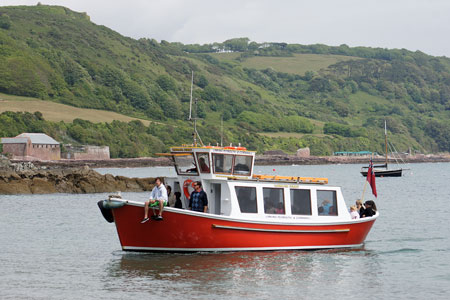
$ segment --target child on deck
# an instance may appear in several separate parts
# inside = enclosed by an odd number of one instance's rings
[[[350,214],[352,219],[359,219],[360,217],[357,207],[355,205],[351,205],[353,206],[350,206]]]

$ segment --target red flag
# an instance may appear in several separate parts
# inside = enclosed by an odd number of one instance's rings
[[[370,160],[369,166],[366,179],[369,183],[371,187],[373,195],[376,197],[377,197],[377,194],[375,180],[375,175],[374,173],[372,160]]]

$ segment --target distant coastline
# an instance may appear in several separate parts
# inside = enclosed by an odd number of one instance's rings
[[[103,160],[72,160],[44,161],[31,161],[35,166],[49,168],[74,168],[88,166],[91,168],[127,168],[146,167],[173,166],[172,162],[169,158],[163,157],[156,158],[152,157],[143,157],[141,158],[122,158]],[[300,157],[293,155],[257,155],[255,161],[255,165],[312,165],[335,164],[363,164],[368,163],[369,157],[333,156],[318,156]],[[416,155],[406,156],[402,158],[405,163],[449,162],[450,162],[450,154],[434,154],[424,155]],[[374,163],[384,163],[384,157],[378,156],[373,159]],[[389,159],[389,163],[395,163],[395,159]],[[16,163],[23,162],[20,160],[11,160]]]
[[[167,158],[138,158],[95,160],[29,161],[9,160],[4,157],[0,157],[0,194],[39,194],[62,193],[101,193],[118,191],[137,192],[149,191],[153,186],[154,178],[130,178],[122,176],[114,176],[110,174],[103,175],[93,169],[98,168],[126,168],[172,166],[171,160]],[[261,155],[256,157],[255,165],[312,165],[335,164],[367,164],[369,157],[351,157],[339,156],[317,157],[313,156],[307,157],[298,157],[294,155]],[[430,155],[410,156],[402,159],[408,163],[443,162],[450,162],[450,154],[444,155]],[[384,162],[384,157],[375,157],[375,163]]]

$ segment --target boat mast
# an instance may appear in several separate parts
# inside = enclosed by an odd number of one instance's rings
[[[197,131],[196,123],[197,119],[197,114],[193,119],[192,116],[192,109],[193,91],[193,78],[194,72],[192,71],[191,83],[190,100],[189,120],[189,121],[194,120],[194,134],[193,132],[194,147],[197,147],[197,136],[199,140],[201,145],[204,146],[204,145]],[[196,105],[195,109],[197,112],[197,99],[195,99],[195,105]]]
[[[188,120],[190,121],[192,118],[192,103],[193,87],[193,78],[194,72],[192,71],[191,83],[190,98],[190,103],[189,116]]]
[[[221,117],[221,144],[220,144],[222,148],[223,146],[223,114]]]
[[[385,122],[385,164],[387,169],[388,161],[388,155],[387,148],[388,150],[387,143],[387,134],[386,119]]]

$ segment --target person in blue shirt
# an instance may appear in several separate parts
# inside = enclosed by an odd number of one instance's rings
[[[329,215],[330,213],[330,209],[332,205],[331,204],[330,200],[326,199],[325,200],[324,199],[320,208],[319,215]]]
[[[155,220],[161,221],[163,220],[162,216],[163,206],[167,206],[168,198],[168,194],[166,189],[164,185],[161,180],[161,178],[157,177],[155,181],[155,186],[153,189],[149,200],[145,202],[145,213],[144,218],[141,222],[141,223],[145,223],[149,220],[148,215],[149,206],[157,202],[158,202],[159,206],[159,212],[158,216],[155,216]]]
[[[205,212],[206,214],[208,207],[208,203],[207,194],[203,191],[201,182],[197,181],[194,186],[194,190],[191,194],[189,200],[189,209],[194,210],[192,211]]]

